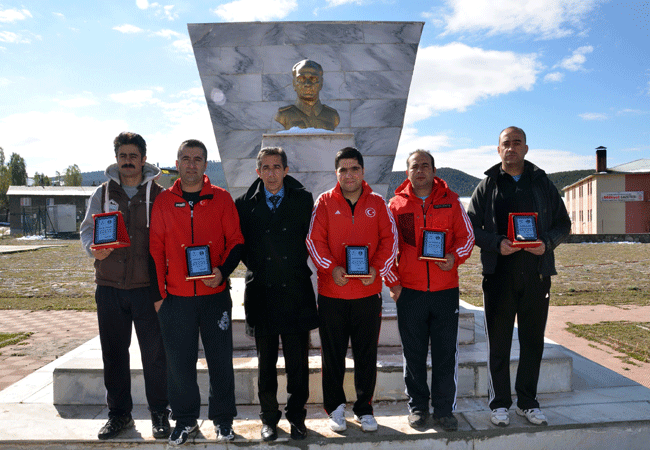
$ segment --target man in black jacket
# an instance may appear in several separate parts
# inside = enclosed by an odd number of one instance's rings
[[[510,423],[508,409],[512,406],[510,376],[510,353],[515,316],[517,317],[520,355],[515,385],[517,396],[517,413],[536,425],[547,425],[547,419],[539,407],[536,395],[544,343],[544,332],[547,319],[552,275],[556,275],[553,250],[570,234],[571,222],[559,193],[543,171],[524,159],[528,149],[525,132],[518,127],[508,127],[501,132],[497,149],[502,162],[485,171],[487,176],[477,187],[473,194],[468,211],[474,230],[476,243],[481,249],[486,332],[488,347],[488,390],[492,424],[505,427]],[[509,213],[537,213],[537,233],[540,245],[536,247],[519,248],[507,237]]]
[[[314,197],[296,180],[288,175],[287,156],[281,148],[262,148],[257,157],[257,173],[259,177],[243,195],[235,201],[239,213],[241,230],[245,240],[245,251],[242,259],[247,268],[244,304],[246,312],[247,332],[255,337],[258,359],[258,394],[261,407],[262,439],[267,442],[277,439],[277,424],[281,416],[277,399],[277,365],[280,337],[284,354],[288,396],[285,415],[291,426],[291,437],[296,440],[306,438],[305,422],[306,411],[304,407],[309,395],[308,351],[310,330],[319,326],[310,269],[307,264],[308,255],[305,240],[309,227]]]

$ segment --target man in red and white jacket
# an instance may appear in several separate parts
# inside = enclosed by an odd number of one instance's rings
[[[456,431],[459,423],[452,413],[456,403],[458,352],[458,328],[459,306],[458,267],[470,256],[474,243],[474,237],[472,225],[456,193],[452,192],[444,181],[435,176],[434,157],[428,152],[418,149],[407,157],[407,179],[397,189],[389,205],[397,223],[399,234],[399,255],[392,273],[385,280],[391,291],[391,297],[397,302],[398,324],[404,355],[406,392],[409,398],[409,424],[415,428],[424,427],[429,413],[429,399],[433,407],[434,421],[440,424],[445,431]],[[444,261],[421,259],[424,228],[445,232]],[[431,342],[432,381],[430,391],[427,383],[427,358],[429,342]]]
[[[196,366],[198,354],[198,337],[200,332],[210,375],[210,386],[208,418],[214,422],[218,441],[233,440],[232,422],[236,414],[232,357],[233,349],[231,320],[232,302],[228,287],[228,277],[239,263],[244,241],[240,229],[238,212],[228,192],[212,184],[204,173],[207,167],[207,149],[201,141],[189,140],[182,143],[178,151],[176,164],[180,177],[171,188],[159,194],[153,206],[150,236],[150,251],[155,263],[160,293],[163,300],[158,312],[168,364],[168,381],[169,399],[176,425],[169,438],[169,445],[176,446],[184,444],[197,430],[201,403],[197,379]],[[190,246],[208,246],[212,277],[200,279],[188,279],[188,267],[185,249]]]
[[[319,328],[322,350],[322,378],[324,407],[330,418],[329,426],[334,431],[346,430],[345,413],[346,398],[343,388],[345,369],[345,358],[350,339],[354,356],[356,393],[357,399],[353,407],[355,418],[361,425],[363,431],[375,431],[378,427],[373,415],[372,399],[376,382],[377,347],[381,321],[381,301],[382,276],[397,281],[390,271],[397,253],[397,240],[395,222],[383,198],[372,191],[364,179],[363,157],[357,149],[349,147],[340,150],[334,160],[338,182],[335,188],[322,194],[318,199],[314,207],[309,231],[306,239],[308,250],[317,269],[318,283],[318,294]],[[356,246],[367,247],[369,278],[352,278],[346,272],[346,246]]]

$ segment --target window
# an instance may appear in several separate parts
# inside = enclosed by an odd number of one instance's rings
[[[53,198],[47,198],[46,201],[46,206],[54,206],[55,202],[55,199]]]
[[[23,207],[30,207],[31,205],[31,198],[29,197],[24,197],[20,199],[20,206]]]

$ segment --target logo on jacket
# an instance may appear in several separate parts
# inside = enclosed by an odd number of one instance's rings
[[[376,212],[374,208],[367,208],[365,212],[368,217],[374,217],[376,216]]]
[[[177,202],[176,204],[175,202],[175,207],[181,208],[185,207],[186,203],[184,202]]]
[[[341,213],[338,209],[335,213],[335,215],[340,215]]]
[[[108,212],[114,212],[118,211],[119,207],[118,203],[115,200],[111,199],[110,199],[108,203]]]
[[[440,204],[438,205],[434,205],[434,209],[446,208],[450,208],[453,206],[450,204]]]
[[[230,320],[229,316],[227,311],[224,311],[223,315],[219,321],[218,324],[219,328],[225,331],[229,328]]]

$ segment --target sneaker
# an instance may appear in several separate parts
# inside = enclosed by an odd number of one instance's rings
[[[444,431],[449,432],[453,432],[458,430],[458,421],[452,413],[451,415],[442,417],[437,419],[437,422],[440,424]]]
[[[493,424],[497,426],[503,427],[508,426],[510,422],[508,408],[497,408],[492,410],[490,419]]]
[[[412,411],[408,416],[408,421],[409,425],[413,428],[423,428],[429,415],[428,411]]]
[[[329,416],[329,426],[332,431],[338,432],[345,431],[347,428],[345,417],[345,404],[340,404]]]
[[[517,415],[524,417],[532,424],[540,426],[544,426],[548,425],[547,419],[543,412],[538,408],[534,408],[523,410],[517,407],[516,411]]]
[[[267,424],[263,424],[261,431],[261,437],[263,441],[267,442],[276,440],[278,437],[277,430],[277,426],[275,426]]]
[[[198,430],[198,423],[196,422],[192,425],[185,425],[177,423],[174,429],[170,434],[168,444],[171,446],[179,446],[183,445],[187,442],[191,435],[195,434]]]
[[[107,423],[102,427],[98,433],[98,438],[101,440],[105,440],[110,439],[115,437],[122,431],[126,429],[130,428],[134,426],[134,422],[130,413],[125,415],[119,416],[109,417]]]
[[[168,438],[171,432],[171,429],[169,421],[169,412],[168,408],[163,410],[157,411],[151,411],[152,431],[153,437],[156,439],[164,439]]]
[[[367,432],[372,432],[377,430],[378,426],[376,421],[373,415],[369,414],[370,415],[365,415],[359,416],[355,415],[354,418],[361,426],[362,431]]]
[[[235,440],[235,436],[231,424],[219,424],[215,426],[215,430],[217,438],[217,441],[222,442]]]

